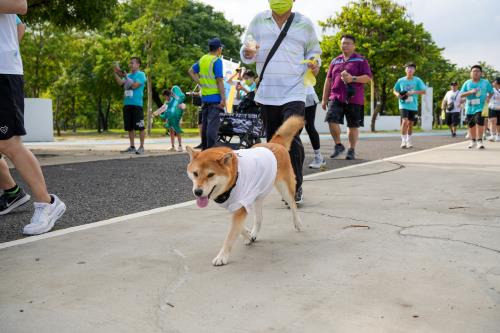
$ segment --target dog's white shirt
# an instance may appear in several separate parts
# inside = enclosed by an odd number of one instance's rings
[[[272,190],[277,172],[277,161],[275,156],[269,149],[262,147],[259,147],[250,149],[233,151],[238,159],[238,171],[239,173],[236,185],[232,190],[229,199],[225,202],[219,205],[233,213],[244,206],[247,211],[250,211],[255,200],[259,197],[265,196]]]

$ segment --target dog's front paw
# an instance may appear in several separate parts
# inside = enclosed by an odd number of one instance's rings
[[[228,255],[222,254],[224,253],[219,253],[219,255],[213,259],[212,264],[215,266],[219,266],[226,265],[228,261]]]

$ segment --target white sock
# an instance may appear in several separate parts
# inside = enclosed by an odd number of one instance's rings
[[[403,135],[402,133],[401,138],[403,142],[406,142],[406,135]]]
[[[317,156],[321,156],[321,152],[319,148],[318,150],[314,150],[314,154]]]
[[[406,142],[410,142],[411,138],[411,136],[409,133],[406,137]]]

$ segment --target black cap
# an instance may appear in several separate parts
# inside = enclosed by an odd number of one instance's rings
[[[458,85],[458,82],[457,81],[453,81],[449,84],[452,86]]]
[[[417,67],[415,63],[411,62],[405,64],[405,68],[410,67],[412,67],[416,69],[416,67]]]
[[[211,40],[210,38],[208,45],[210,50],[217,50],[219,48],[224,48],[224,46],[219,38],[212,38]]]

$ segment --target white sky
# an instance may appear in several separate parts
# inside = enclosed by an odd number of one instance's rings
[[[430,32],[438,46],[445,48],[444,56],[459,66],[469,66],[481,61],[485,61],[500,71],[500,0],[396,0],[396,2],[406,5],[413,20],[418,23],[423,23],[426,30]],[[268,8],[268,0],[199,0],[211,5],[218,11],[223,12],[228,19],[246,27],[255,14]],[[342,6],[346,5],[350,0],[296,0],[294,10],[306,15],[315,22],[324,20],[340,11]],[[322,34],[319,26],[317,26],[318,35]]]

